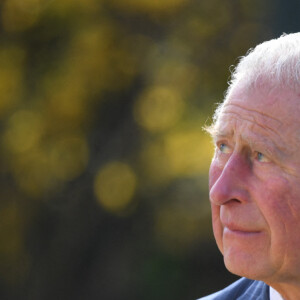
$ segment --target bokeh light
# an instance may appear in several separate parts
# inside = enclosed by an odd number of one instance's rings
[[[213,149],[212,144],[209,137],[204,134],[200,126],[199,125],[192,129],[168,134],[165,139],[165,151],[169,161],[169,165],[171,169],[171,173],[177,176],[185,176],[190,175],[190,176],[201,173],[207,174],[209,165],[212,157]]]
[[[195,123],[192,127],[188,126],[187,128],[174,130],[151,142],[146,143],[140,155],[140,159],[146,178],[156,184],[165,184],[169,181],[175,178],[196,176],[200,174],[207,174],[213,152],[213,146],[209,137],[209,136],[204,133],[199,123]]]
[[[184,108],[184,103],[176,89],[167,87],[155,86],[143,92],[140,96],[136,104],[134,114],[135,112],[135,117],[138,123],[146,129],[150,131],[159,131],[167,129],[174,125],[180,118],[183,112]]]
[[[85,169],[87,165],[89,157],[89,150],[85,138],[79,133],[59,136],[55,139],[46,141],[41,139],[43,124],[40,116],[32,112],[24,111],[20,111],[15,114],[10,121],[9,126],[4,136],[4,142],[5,156],[11,160],[11,166],[13,174],[19,187],[27,194],[33,197],[39,197],[64,182],[71,181],[80,175]]]
[[[95,179],[94,186],[95,193],[100,204],[107,210],[113,212],[118,212],[126,209],[132,201],[136,189],[137,181],[136,175],[130,166],[124,163],[115,161],[106,165],[100,169]]]
[[[15,153],[20,153],[28,151],[37,146],[42,136],[43,132],[43,119],[39,112],[35,112],[30,110],[22,110],[14,113],[9,120],[7,128],[4,134],[3,140],[5,148]]]

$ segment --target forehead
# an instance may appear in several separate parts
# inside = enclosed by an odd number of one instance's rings
[[[244,103],[232,102],[228,102],[223,108],[222,112],[220,116],[221,121],[234,121],[239,122],[238,126],[239,125],[244,125],[240,123],[246,123],[251,125],[250,127],[257,130],[262,129],[277,133],[279,129],[283,126],[283,120],[282,120],[264,110],[261,110],[257,108],[253,108]],[[222,122],[220,122],[220,126],[222,126]]]
[[[300,130],[300,96],[288,90],[279,90],[274,89],[270,90],[256,89],[248,89],[241,87],[237,87],[233,89],[225,102],[220,114],[220,117],[224,117],[228,113],[236,114],[237,117],[244,118],[256,123],[259,126],[269,127],[271,129],[277,130],[285,126],[296,125]]]

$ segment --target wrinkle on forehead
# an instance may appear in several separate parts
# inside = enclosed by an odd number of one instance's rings
[[[224,107],[224,112],[223,110],[222,114],[234,114],[243,119],[256,124],[258,126],[264,129],[268,130],[272,132],[276,135],[280,137],[279,129],[282,127],[283,123],[279,120],[263,112],[257,111],[253,109],[246,108],[239,104],[235,104],[229,103]],[[229,111],[225,108],[228,107]]]
[[[255,113],[264,117],[266,117],[266,119],[269,119],[274,121],[274,125],[276,126],[275,124],[276,122],[278,126],[282,125],[282,122],[278,119],[272,116],[267,114],[267,113],[261,111],[257,111],[257,110],[244,107],[241,105],[237,103],[233,103],[235,104],[229,102],[224,105],[224,108],[229,106],[233,106],[242,110],[244,110]]]

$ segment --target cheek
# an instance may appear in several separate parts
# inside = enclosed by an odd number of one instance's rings
[[[300,190],[298,182],[294,180],[287,180],[284,178],[274,178],[266,182],[265,183],[264,188],[261,187],[262,192],[259,205],[262,213],[268,225],[270,236],[270,246],[272,259],[281,263],[285,257],[285,262],[289,267],[294,266],[298,269],[299,268],[300,254],[299,250],[300,244]]]
[[[266,220],[269,225],[270,229],[273,234],[283,234],[284,231],[287,235],[292,227],[294,232],[295,226],[300,227],[300,190],[298,182],[294,182],[285,178],[281,177],[273,177],[263,182],[256,190],[261,192],[260,197],[253,197],[260,200],[258,204]]]

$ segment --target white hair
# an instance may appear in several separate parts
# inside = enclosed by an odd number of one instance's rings
[[[265,87],[265,83],[267,82],[267,88],[271,90],[272,88],[287,89],[299,94],[300,88],[300,33],[294,33],[290,34],[284,34],[278,38],[258,44],[254,49],[250,49],[245,56],[241,57],[236,67],[231,74],[231,79],[229,82],[229,86],[226,92],[224,101],[216,109],[213,119],[214,123],[217,121],[223,105],[229,97],[231,92],[235,86],[242,84],[246,89],[259,88]],[[212,131],[213,127],[212,125],[207,131]]]

